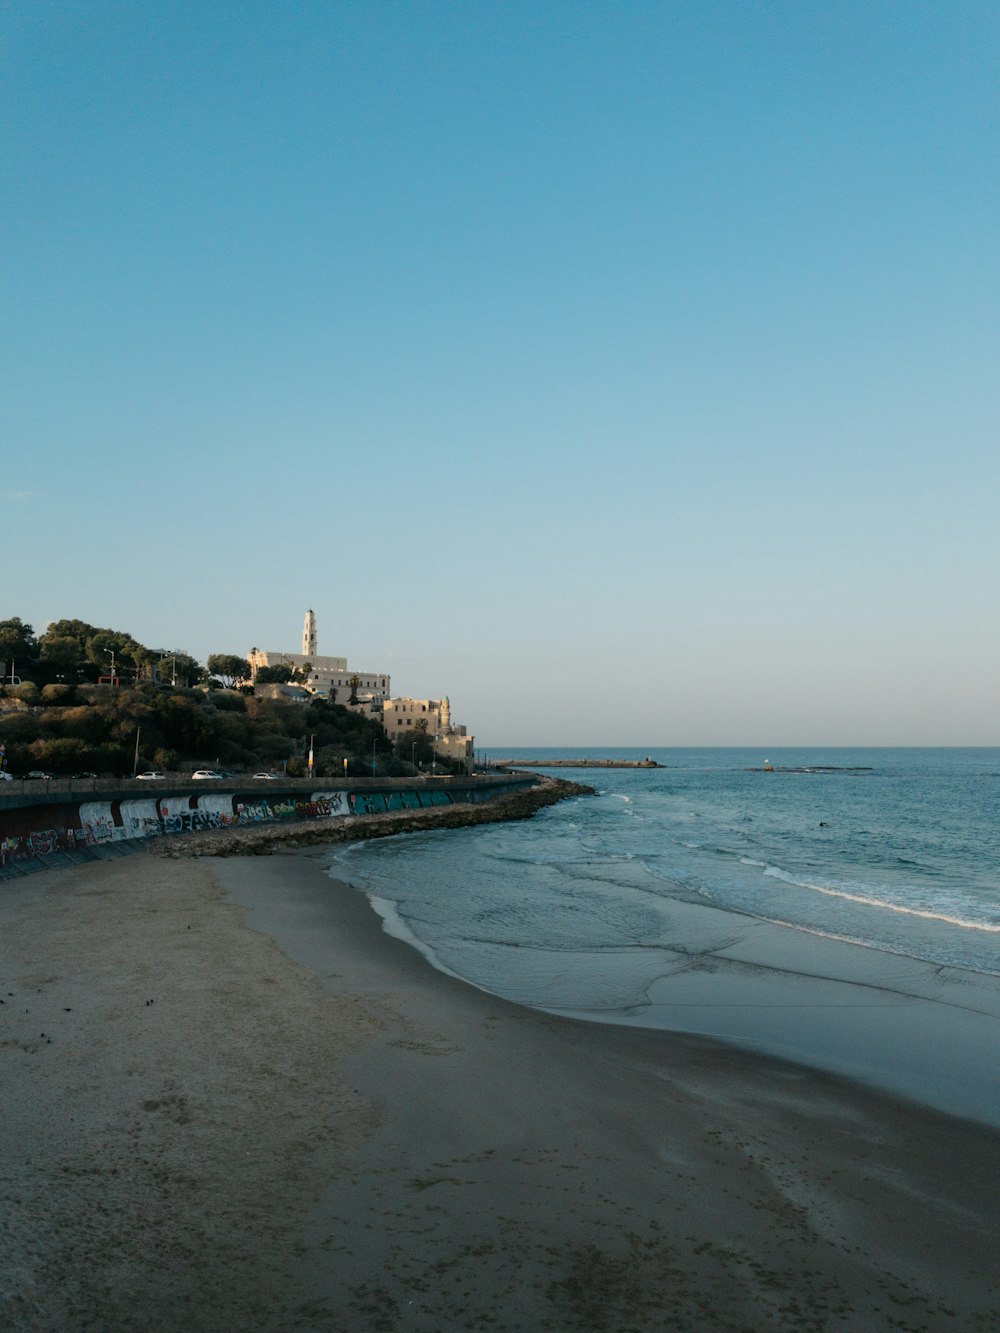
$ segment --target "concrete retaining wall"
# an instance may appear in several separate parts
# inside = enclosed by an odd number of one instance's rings
[[[78,795],[42,795],[30,805],[22,800],[0,807],[0,867],[81,849],[188,832],[286,820],[334,818],[487,801],[519,787],[533,785],[531,778],[449,779],[365,781],[348,785],[329,784],[321,789],[273,792],[200,790],[142,795],[93,793],[91,799],[81,801]]]

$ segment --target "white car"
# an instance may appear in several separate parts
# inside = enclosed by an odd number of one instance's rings
[[[191,780],[223,780],[223,774],[213,770],[199,770],[192,773]]]
[[[252,775],[253,780],[279,780],[278,775],[268,772],[259,772]]]
[[[164,773],[156,771],[146,771],[136,775],[136,780],[153,781],[163,781],[167,777]]]
[[[0,781],[13,781],[13,777],[10,773],[0,769]]]

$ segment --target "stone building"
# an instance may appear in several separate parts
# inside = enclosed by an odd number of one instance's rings
[[[397,697],[385,699],[382,706],[382,724],[390,740],[394,743],[410,731],[426,731],[434,746],[435,754],[463,763],[471,772],[474,752],[474,737],[468,735],[466,727],[452,722],[448,697],[438,700]]]
[[[460,762],[472,773],[474,752],[474,737],[468,735],[466,727],[452,723],[449,698],[436,699],[391,698],[391,680],[388,673],[350,669],[346,658],[320,655],[315,652],[318,640],[315,612],[311,609],[305,613],[301,653],[254,649],[248,654],[252,684],[262,668],[280,666],[301,670],[308,662],[310,671],[306,680],[297,684],[309,693],[304,696],[296,687],[261,684],[259,690],[273,697],[300,699],[316,696],[350,708],[380,723],[393,743],[409,731],[424,730],[433,742],[436,754]]]
[[[348,668],[347,658],[319,655],[315,650],[318,642],[315,613],[311,609],[306,612],[302,640],[303,651],[299,653],[283,652],[253,648],[248,655],[251,671],[251,682],[255,681],[258,671],[265,667],[284,666],[299,670],[308,662],[311,670],[304,684],[309,693],[349,707],[381,722],[382,703],[392,691],[389,673]]]

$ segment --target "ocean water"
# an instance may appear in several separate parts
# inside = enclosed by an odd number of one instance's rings
[[[996,749],[738,749],[589,750],[494,752],[494,758],[651,757],[665,766],[654,770],[550,770],[597,788],[598,796],[566,801],[525,822],[413,834],[358,845],[338,854],[334,871],[367,892],[390,930],[420,948],[435,965],[488,991],[537,1008],[630,1022],[647,1007],[650,990],[686,947],[683,904],[707,904],[717,908],[714,947],[725,947],[728,922],[734,939],[749,920],[779,923],[803,935],[848,940],[885,959],[903,959],[1000,978],[1000,750]],[[778,772],[759,771],[768,759]]]

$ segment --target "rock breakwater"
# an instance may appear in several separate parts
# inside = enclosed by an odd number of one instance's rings
[[[556,768],[630,769],[659,769],[665,766],[649,758],[641,760],[598,758],[573,758],[571,759],[512,759],[493,761],[497,767],[517,769]]]
[[[521,788],[484,803],[461,803],[423,809],[276,824],[240,826],[190,834],[181,839],[158,839],[147,844],[147,850],[158,855],[173,858],[212,856],[220,857],[270,854],[312,845],[364,840],[432,828],[454,828],[530,818],[540,810],[567,798],[595,794],[592,787],[542,775],[530,788]]]

